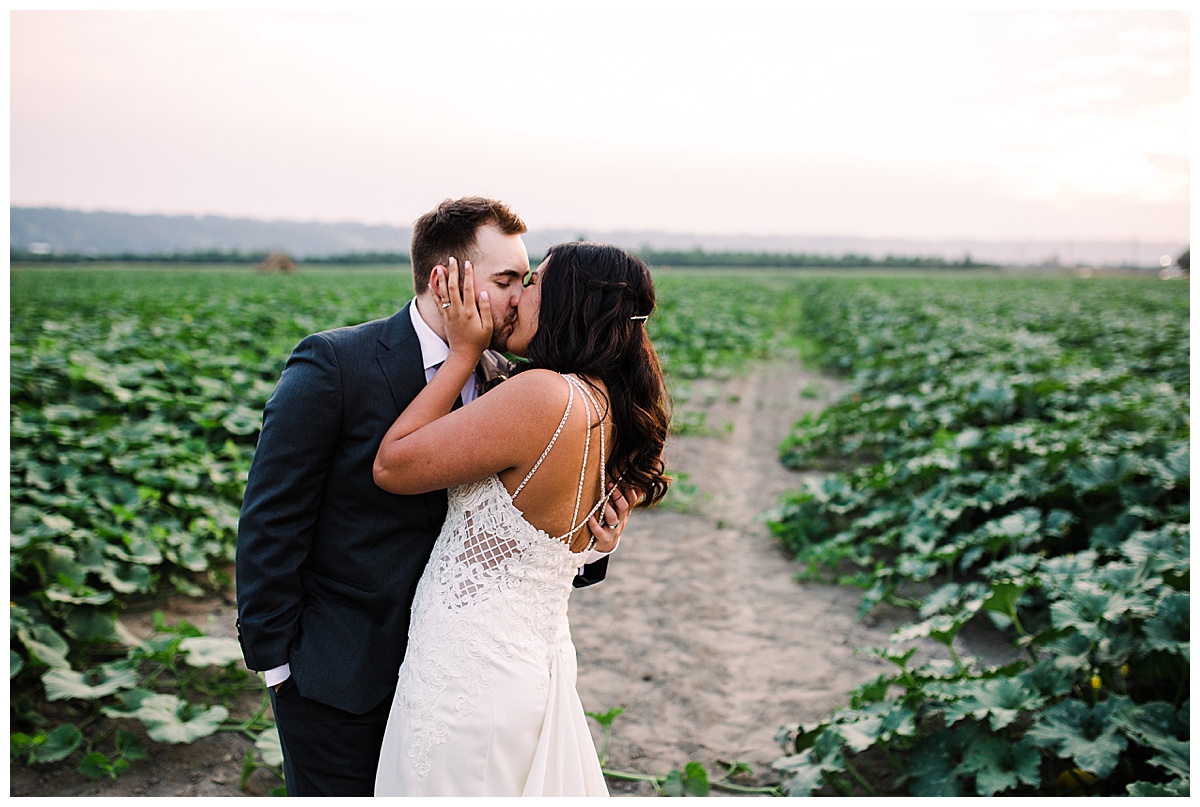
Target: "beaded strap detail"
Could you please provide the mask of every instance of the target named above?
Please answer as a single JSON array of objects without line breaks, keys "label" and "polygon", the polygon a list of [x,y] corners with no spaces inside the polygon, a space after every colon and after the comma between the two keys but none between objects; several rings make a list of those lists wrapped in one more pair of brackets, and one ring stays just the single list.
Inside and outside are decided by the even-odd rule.
[{"label": "beaded strap detail", "polygon": [[[572,523],[578,516],[581,505],[591,438],[590,432],[591,417],[594,410],[598,419],[601,463],[600,470],[600,498],[587,514],[566,533],[553,539],[563,541],[585,526],[587,522],[604,504],[609,499],[611,494],[605,492],[606,482],[604,429],[597,400],[580,380],[570,375],[563,374],[563,378],[568,382],[569,394],[567,405],[562,418],[551,439],[537,461],[512,495],[513,500],[521,492],[545,459],[560,435],[570,413],[575,397],[576,388],[578,388],[585,411],[585,443],[575,506],[572,517]],[[595,542],[594,536],[589,548]]]}]

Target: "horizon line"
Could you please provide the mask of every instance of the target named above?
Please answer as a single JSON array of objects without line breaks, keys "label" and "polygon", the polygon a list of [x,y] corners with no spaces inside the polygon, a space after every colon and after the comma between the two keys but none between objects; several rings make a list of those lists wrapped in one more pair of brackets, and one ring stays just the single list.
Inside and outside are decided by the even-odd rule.
[{"label": "horizon line", "polygon": [[[573,231],[587,237],[589,233],[629,235],[641,234],[686,237],[700,237],[754,239],[797,238],[822,239],[839,239],[863,241],[893,241],[913,243],[1037,244],[1042,243],[1060,243],[1127,244],[1142,243],[1177,244],[1190,245],[1190,237],[1144,239],[1136,236],[1121,238],[1099,238],[1072,236],[987,238],[974,236],[955,236],[921,237],[894,235],[854,235],[842,233],[807,233],[798,231],[765,233],[700,231],[685,231],[669,229],[593,228],[570,225],[552,225],[530,229],[529,233],[556,231]],[[10,202],[10,209],[49,210],[88,214],[102,214],[144,217],[240,220],[272,224],[316,225],[327,226],[349,225],[372,228],[411,229],[411,224],[377,223],[352,219],[331,220],[256,216],[224,213],[148,212],[103,208],[70,207],[51,204],[24,204]]]}]

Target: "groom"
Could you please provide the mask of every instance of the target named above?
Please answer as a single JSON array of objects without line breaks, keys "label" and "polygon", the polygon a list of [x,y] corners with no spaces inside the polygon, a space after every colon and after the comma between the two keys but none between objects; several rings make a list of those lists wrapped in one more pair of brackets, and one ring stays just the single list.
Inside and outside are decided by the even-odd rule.
[{"label": "groom", "polygon": [[[372,464],[382,436],[450,354],[430,283],[431,270],[450,256],[473,262],[476,293],[488,291],[493,318],[492,351],[503,351],[516,321],[516,308],[529,268],[522,220],[499,201],[470,197],[445,201],[415,222],[411,247],[415,299],[389,318],[310,335],[295,348],[267,405],[242,504],[236,562],[239,638],[248,668],[264,671],[282,744],[288,795],[372,795],[380,746],[406,644],[412,596],[447,512],[446,491],[407,496],[384,493],[372,480]],[[629,506],[617,496],[618,508],[607,506],[601,520],[590,525],[600,547],[611,547],[628,519]],[[474,380],[465,385],[460,402],[468,404],[507,362],[497,353],[486,353]],[[604,577],[603,562],[584,568],[575,585],[594,583]],[[470,451],[470,445],[448,445],[447,451]]]}]

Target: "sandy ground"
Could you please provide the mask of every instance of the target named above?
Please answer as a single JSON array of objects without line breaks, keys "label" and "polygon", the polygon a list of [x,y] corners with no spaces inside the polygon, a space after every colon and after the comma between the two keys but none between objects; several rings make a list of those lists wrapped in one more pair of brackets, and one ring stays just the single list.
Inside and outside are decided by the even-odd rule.
[{"label": "sandy ground", "polygon": [[[884,644],[899,622],[876,616],[856,622],[860,591],[794,580],[797,568],[769,532],[761,516],[787,491],[802,487],[805,475],[781,467],[776,449],[802,412],[819,410],[841,391],[837,383],[782,362],[757,366],[742,377],[695,383],[682,410],[704,412],[709,434],[675,439],[668,447],[668,465],[698,489],[689,506],[636,513],[611,562],[605,583],[575,593],[571,606],[573,633],[580,660],[579,690],[587,711],[625,710],[614,720],[608,768],[623,771],[662,775],[695,759],[713,773],[723,769],[719,761],[743,761],[754,769],[753,783],[777,782],[769,764],[783,752],[773,739],[780,726],[819,721],[845,702],[845,693],[891,666],[859,649]],[[651,784],[613,782],[613,793],[653,794]]]},{"label": "sandy ground", "polygon": [[[780,726],[819,721],[845,702],[845,693],[891,666],[860,649],[883,645],[908,614],[885,610],[856,622],[860,591],[794,580],[797,567],[772,538],[760,517],[787,491],[801,487],[804,475],[781,467],[776,448],[802,412],[820,409],[841,391],[836,381],[804,371],[793,361],[755,366],[733,378],[695,382],[677,412],[703,415],[706,433],[674,439],[668,446],[668,468],[686,475],[669,507],[635,513],[603,583],[574,593],[570,615],[579,658],[579,690],[587,711],[625,710],[614,722],[608,768],[621,771],[662,775],[693,760],[719,771],[719,760],[748,762],[754,772],[748,783],[775,782],[769,763],[782,753],[773,738]],[[26,768],[21,762],[10,765],[10,795],[195,796],[265,795],[280,782],[266,771],[256,771],[243,794],[236,788],[250,740],[235,733],[222,733],[185,746],[150,745],[151,754],[114,781],[91,781],[75,772],[75,763]],[[172,621],[183,618],[214,635],[232,635],[235,610],[230,597],[199,601],[178,597],[159,605]],[[613,794],[652,795],[649,783],[612,781]],[[148,627],[149,611],[127,615],[134,631]],[[258,706],[259,696],[250,694],[239,707],[244,715]],[[593,725],[598,747],[602,733]]]}]

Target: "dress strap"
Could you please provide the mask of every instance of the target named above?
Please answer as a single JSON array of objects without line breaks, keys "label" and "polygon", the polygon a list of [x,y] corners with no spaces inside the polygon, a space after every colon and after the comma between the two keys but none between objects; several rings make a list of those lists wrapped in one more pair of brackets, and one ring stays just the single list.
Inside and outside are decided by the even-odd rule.
[{"label": "dress strap", "polygon": [[[583,399],[585,411],[585,445],[576,502],[572,520],[575,526],[555,540],[567,539],[584,526],[587,522],[603,505],[609,497],[605,490],[606,486],[605,470],[606,460],[604,448],[604,433],[603,422],[597,400],[581,381],[570,376],[564,376],[573,387],[577,386]],[[596,503],[580,522],[575,523],[581,505],[583,488],[586,476],[587,462],[590,447],[591,415],[594,409],[599,427],[600,455],[600,496]]]},{"label": "dress strap", "polygon": [[[563,415],[551,439],[539,458],[523,480],[510,497],[514,500],[527,484],[543,462],[558,438],[566,422],[571,410],[575,394],[574,384],[568,383],[569,391],[568,401]],[[571,378],[564,376],[569,382]]]},{"label": "dress strap", "polygon": [[[575,506],[572,517],[573,528],[566,533],[554,539],[560,541],[567,539],[584,526],[587,522],[610,497],[606,492],[605,441],[603,424],[598,403],[594,396],[580,380],[570,375],[561,374],[568,383],[569,393],[568,400],[564,413],[551,439],[534,465],[512,494],[511,499],[515,500],[533,476],[547,456],[561,433],[571,411],[578,388],[585,411],[585,443]],[[591,441],[591,417],[594,410],[596,414],[600,431],[599,439],[600,457],[600,498],[582,520],[575,524],[581,505]]]}]

